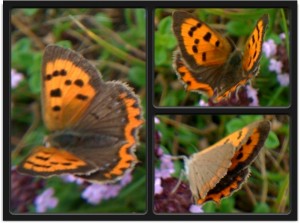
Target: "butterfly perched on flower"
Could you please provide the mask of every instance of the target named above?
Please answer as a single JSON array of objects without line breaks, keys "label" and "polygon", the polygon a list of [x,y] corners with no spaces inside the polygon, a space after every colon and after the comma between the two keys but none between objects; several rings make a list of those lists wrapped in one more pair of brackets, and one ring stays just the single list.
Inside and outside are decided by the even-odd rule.
[{"label": "butterfly perched on flower", "polygon": [[258,74],[262,52],[262,46],[268,23],[268,15],[266,14],[261,17],[254,28],[245,45],[243,53],[237,49],[232,40],[223,36],[204,22],[200,20],[190,13],[182,11],[175,11],[173,14],[173,30],[178,42],[178,49],[174,54],[174,68],[178,76],[182,81],[188,91],[193,91],[203,93],[217,102],[229,97],[232,93],[237,92],[238,88],[244,85],[250,80]]},{"label": "butterfly perched on flower", "polygon": [[101,75],[95,67],[79,54],[69,49],[54,45],[48,45],[45,50],[43,57],[42,72],[42,101],[43,119],[46,127],[50,133],[46,138],[46,146],[38,146],[18,165],[18,171],[27,175],[46,177],[68,173],[92,182],[112,182],[118,179],[133,168],[137,161],[135,154],[135,149],[138,139],[137,134],[143,122],[142,113],[139,98],[128,85],[119,81],[110,81],[104,82]]}]

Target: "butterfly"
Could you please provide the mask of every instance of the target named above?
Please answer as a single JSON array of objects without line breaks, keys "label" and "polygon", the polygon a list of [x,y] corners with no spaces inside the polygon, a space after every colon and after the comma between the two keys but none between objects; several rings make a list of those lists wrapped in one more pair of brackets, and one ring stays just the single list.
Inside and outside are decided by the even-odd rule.
[{"label": "butterfly", "polygon": [[68,173],[92,182],[112,182],[122,177],[125,173],[133,168],[137,161],[135,153],[138,131],[143,122],[139,98],[130,87],[119,81],[103,81],[101,75],[93,65],[79,54],[74,51],[54,45],[50,45],[45,48],[42,66],[42,109],[44,124],[50,133],[46,138],[46,146],[39,146],[33,149],[32,153],[23,160],[17,168],[20,173],[36,176],[47,177]]},{"label": "butterfly", "polygon": [[246,43],[245,48],[243,53],[237,49],[232,40],[224,37],[218,32],[202,21],[201,21],[191,14],[183,11],[175,11],[173,14],[173,30],[178,42],[178,49],[174,53],[174,61],[173,66],[180,80],[184,83],[185,87],[188,91],[193,91],[206,94],[216,102],[218,102],[229,97],[232,93],[237,92],[239,87],[244,85],[258,74],[262,52],[262,46],[265,34],[268,24],[268,15],[266,14],[260,18]]},{"label": "butterfly", "polygon": [[219,203],[222,198],[230,196],[234,192],[240,189],[241,185],[246,181],[250,173],[249,167],[256,158],[263,146],[268,136],[270,129],[270,122],[265,120],[252,123],[237,131],[229,135],[208,148],[192,155],[190,158],[185,158],[185,167],[187,176],[194,201],[199,204],[212,200]]}]

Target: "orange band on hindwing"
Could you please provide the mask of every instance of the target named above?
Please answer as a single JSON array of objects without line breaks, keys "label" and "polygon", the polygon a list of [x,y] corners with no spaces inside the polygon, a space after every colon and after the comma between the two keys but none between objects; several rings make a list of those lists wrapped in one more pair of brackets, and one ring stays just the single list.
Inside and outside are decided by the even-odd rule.
[{"label": "orange band on hindwing", "polygon": [[120,160],[114,168],[109,172],[104,174],[104,176],[108,178],[112,178],[114,176],[112,175],[118,176],[122,175],[127,168],[128,170],[131,166],[132,168],[132,163],[134,163],[137,161],[136,157],[133,153],[132,148],[135,145],[136,141],[135,137],[136,131],[137,128],[140,127],[143,122],[141,118],[141,110],[139,106],[138,107],[138,102],[136,98],[132,98],[128,93],[124,92],[120,95],[120,97],[124,102],[126,109],[126,113],[128,114],[127,119],[128,117],[128,123],[125,128],[125,133],[126,144],[121,147],[118,153]]},{"label": "orange band on hindwing", "polygon": [[180,53],[178,52],[175,54],[176,60],[174,65],[178,78],[180,78],[183,82],[185,84],[186,90],[191,91],[200,91],[205,93],[209,96],[212,97],[214,92],[213,93],[213,89],[207,84],[201,82],[195,79],[192,74],[190,70],[186,67],[181,59]]}]

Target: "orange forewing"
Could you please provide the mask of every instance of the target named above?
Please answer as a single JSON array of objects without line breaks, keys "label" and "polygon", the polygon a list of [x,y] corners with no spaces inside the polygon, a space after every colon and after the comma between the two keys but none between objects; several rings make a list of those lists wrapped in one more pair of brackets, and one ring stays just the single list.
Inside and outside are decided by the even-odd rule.
[{"label": "orange forewing", "polygon": [[73,61],[65,59],[55,59],[52,61],[46,61],[43,72],[44,90],[43,100],[44,106],[44,122],[49,130],[62,130],[74,125],[84,113],[96,94],[96,89],[94,89],[90,83],[92,77],[81,68],[76,65]]},{"label": "orange forewing", "polygon": [[215,31],[205,23],[192,16],[191,14],[181,11],[175,11],[173,14],[173,29],[176,36],[179,41],[179,48],[182,54],[185,61],[190,68],[196,70],[198,66],[202,65],[207,66],[217,65],[225,63],[232,49],[231,45],[226,38],[222,37],[219,33]]},{"label": "orange forewing", "polygon": [[256,25],[254,30],[248,39],[246,43],[244,53],[243,60],[242,64],[245,71],[250,72],[252,71],[257,67],[261,57],[262,51],[262,47],[264,38],[264,34],[265,34],[268,22],[268,15],[264,14],[258,21]]}]

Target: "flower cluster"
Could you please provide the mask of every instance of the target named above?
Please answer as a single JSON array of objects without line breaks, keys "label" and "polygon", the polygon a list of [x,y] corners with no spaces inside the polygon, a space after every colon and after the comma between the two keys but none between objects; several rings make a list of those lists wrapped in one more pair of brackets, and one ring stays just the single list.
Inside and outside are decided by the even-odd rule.
[{"label": "flower cluster", "polygon": [[235,93],[231,93],[228,98],[226,98],[218,102],[215,102],[211,99],[208,100],[207,104],[203,104],[205,103],[201,101],[198,103],[203,106],[259,106],[259,102],[257,94],[257,90],[255,89],[250,85],[245,85],[247,86],[240,86]]},{"label": "flower cluster", "polygon": [[[175,171],[174,164],[172,160],[172,156],[165,154],[160,146],[160,141],[161,135],[157,130],[155,133],[155,156],[158,160],[160,162],[160,166],[155,168],[155,177],[154,188],[155,192],[154,203],[154,211],[157,213],[203,213],[201,206],[195,205],[192,202],[192,197],[191,192],[187,183],[180,181],[176,178],[172,177],[172,175]],[[159,119],[156,118],[155,123],[159,123]]]},{"label": "flower cluster", "polygon": [[43,213],[47,211],[48,209],[52,209],[56,207],[58,203],[58,199],[52,195],[54,195],[54,189],[52,188],[47,188],[47,189],[43,191],[40,195],[36,197],[34,203],[35,203],[36,211],[39,213]]},{"label": "flower cluster", "polygon": [[284,33],[283,33],[279,35],[282,43],[281,43],[277,45],[273,39],[266,40],[263,44],[263,53],[264,51],[266,57],[270,60],[269,66],[269,70],[276,73],[277,75],[277,80],[281,86],[288,86],[289,84],[289,62],[287,52],[284,43],[285,38],[286,38]]},{"label": "flower cluster", "polygon": [[127,172],[118,183],[112,184],[98,184],[94,183],[85,188],[85,189],[82,193],[82,198],[86,199],[88,203],[95,205],[99,204],[103,200],[107,200],[111,198],[116,197],[124,186],[125,186],[132,181],[132,177],[131,172]]},{"label": "flower cluster", "polygon": [[31,203],[32,204],[34,200],[37,195],[37,191],[38,191],[44,187],[44,180],[40,179],[36,180],[35,178],[28,176],[22,175],[18,173],[15,167],[12,167],[11,172],[11,198],[10,202],[11,206],[10,207],[12,212],[21,213],[25,213],[29,211],[28,207]]},{"label": "flower cluster", "polygon": [[79,185],[83,184],[85,181],[81,178],[74,176],[76,175],[68,174],[65,174],[61,175],[61,177],[64,181],[69,183],[73,183],[73,182]]}]

